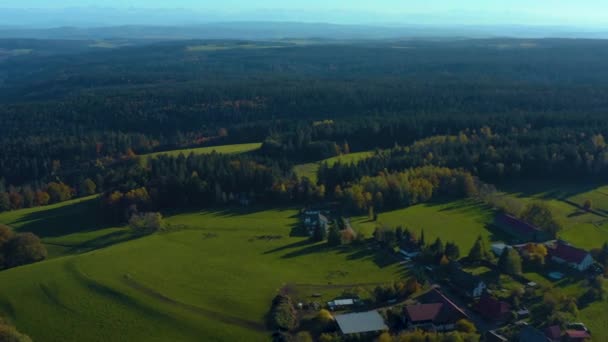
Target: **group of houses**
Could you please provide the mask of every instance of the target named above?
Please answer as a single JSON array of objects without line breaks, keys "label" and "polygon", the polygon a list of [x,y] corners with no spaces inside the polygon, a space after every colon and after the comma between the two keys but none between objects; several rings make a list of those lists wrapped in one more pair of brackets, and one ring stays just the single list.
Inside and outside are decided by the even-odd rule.
[{"label": "group of houses", "polygon": [[595,262],[590,252],[584,250],[576,247],[563,240],[551,240],[549,236],[539,228],[511,215],[503,214],[498,219],[499,223],[498,225],[503,231],[511,236],[513,240],[519,243],[510,246],[502,243],[494,244],[492,247],[493,252],[499,257],[506,248],[514,248],[520,252],[523,250],[528,243],[537,243],[544,244],[547,249],[549,259],[558,264],[566,265],[577,271],[583,272],[588,270]]},{"label": "group of houses", "polygon": [[[507,302],[493,296],[487,285],[481,277],[464,270],[458,262],[450,262],[446,279],[450,289],[445,291],[436,286],[404,306],[401,315],[404,327],[408,330],[421,330],[433,332],[446,332],[455,331],[460,320],[473,320],[467,312],[467,307],[477,319],[481,318],[494,326],[498,326],[514,317],[521,319],[530,316],[527,310],[517,311]],[[500,243],[492,245],[492,251],[499,257],[507,249],[514,249],[523,254],[531,244],[543,244],[548,252],[546,258],[556,264],[565,265],[576,271],[584,272],[590,269],[595,263],[591,253],[576,247],[562,240],[552,240],[545,232],[530,224],[510,215],[502,215],[498,218],[501,227],[517,243],[511,245]],[[374,335],[388,330],[386,322],[378,311],[361,312],[338,315],[334,318],[342,335]],[[557,326],[547,327],[545,331],[523,324],[517,336],[517,340],[524,342],[586,341],[590,339],[590,332],[579,327],[563,330]],[[312,235],[317,228],[328,229],[329,221],[321,210],[308,210],[303,212],[304,224]],[[401,243],[400,253],[409,265],[421,253],[418,245]],[[353,299],[339,299],[327,303],[329,308],[333,310],[352,309],[357,301]],[[487,331],[482,340],[503,342],[508,340],[495,331]],[[467,306],[457,305],[463,301]],[[428,265],[429,272],[434,270]],[[527,286],[535,286],[532,282]]]},{"label": "group of houses", "polygon": [[[402,314],[402,319],[406,329],[411,330],[419,329],[428,331],[439,332],[446,332],[455,331],[458,321],[470,318],[465,311],[451,300],[437,288],[433,289],[417,298],[415,303],[404,306]],[[376,334],[383,331],[389,330],[383,318],[378,311],[369,311],[367,312],[338,315],[334,317],[342,335],[361,334]]]}]

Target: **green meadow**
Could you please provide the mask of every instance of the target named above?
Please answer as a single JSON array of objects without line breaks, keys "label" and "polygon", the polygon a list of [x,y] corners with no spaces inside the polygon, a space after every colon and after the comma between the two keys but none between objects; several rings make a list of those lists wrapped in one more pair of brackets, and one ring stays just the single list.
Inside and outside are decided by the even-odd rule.
[{"label": "green meadow", "polygon": [[[504,196],[510,196],[525,204],[537,201],[543,202],[548,205],[559,220],[563,223],[564,229],[560,234],[561,238],[579,247],[587,249],[600,248],[604,242],[608,242],[608,186],[590,183],[570,184],[558,184],[548,181],[539,181],[535,182],[523,182],[516,185],[510,185],[505,188]],[[592,210],[586,211],[581,208],[586,200],[592,200]]]},{"label": "green meadow", "polygon": [[[398,264],[379,257],[369,250],[350,247],[328,250],[324,244],[311,244],[306,237],[299,236],[298,211],[294,209],[203,211],[167,215],[166,221],[174,230],[143,237],[132,236],[126,228],[89,225],[87,215],[75,216],[73,224],[63,215],[95,203],[94,198],[82,203],[77,201],[60,206],[23,211],[0,215],[0,222],[10,224],[20,231],[36,228],[47,244],[61,242],[66,248],[49,260],[31,265],[0,272],[0,312],[38,341],[169,341],[267,341],[270,333],[264,329],[264,319],[273,297],[284,287],[301,287],[300,296],[305,301],[310,294],[305,289],[310,286],[325,296],[332,293],[334,287],[376,283],[387,283],[402,278],[403,271]],[[82,223],[81,232],[71,229]],[[66,225],[63,229],[59,223],[63,219]],[[100,240],[106,244],[95,245]]]},{"label": "green meadow", "polygon": [[342,163],[352,163],[373,156],[375,152],[371,151],[365,151],[363,152],[357,152],[338,156],[330,158],[320,161],[312,163],[301,164],[294,166],[294,171],[298,177],[306,177],[315,182],[317,181],[317,172],[320,166],[323,162],[327,162],[330,166],[334,164],[338,161]]},{"label": "green meadow", "polygon": [[161,155],[166,155],[175,157],[181,154],[187,156],[192,153],[195,154],[209,154],[214,153],[230,154],[234,154],[245,153],[257,150],[263,145],[260,143],[249,143],[247,144],[239,144],[227,145],[204,147],[198,148],[184,149],[174,150],[163,152],[158,152],[144,155],[140,156],[146,163],[150,158],[155,158]]},{"label": "green meadow", "polygon": [[354,229],[363,232],[366,236],[370,237],[377,226],[387,226],[393,228],[400,226],[407,228],[418,237],[423,229],[426,242],[429,243],[440,237],[445,242],[452,241],[458,244],[461,250],[461,254],[466,255],[479,235],[490,241],[498,239],[488,228],[494,217],[494,212],[486,206],[474,200],[457,200],[459,201],[421,204],[407,208],[379,213],[377,222],[373,222],[366,216],[355,217],[351,219],[351,224]]},{"label": "green meadow", "polygon": [[[8,224],[17,231],[31,231],[41,236],[50,253],[50,260],[0,272],[0,313],[37,341],[168,341],[268,341],[269,335],[264,323],[272,298],[280,291],[287,291],[300,301],[326,301],[352,287],[371,288],[377,284],[389,283],[407,276],[406,271],[391,257],[365,247],[328,248],[324,243],[311,243],[301,232],[297,208],[238,208],[164,213],[170,231],[146,236],[134,235],[129,228],[104,225],[97,215],[98,199],[94,196],[54,205],[0,214],[0,223]],[[423,229],[427,243],[439,237],[444,241],[455,241],[465,256],[479,234],[493,242],[503,238],[491,227],[495,211],[474,199],[432,202],[392,211],[380,212],[377,223],[362,215],[351,219],[352,227],[370,237],[377,225],[405,226],[417,234]],[[604,197],[605,188],[600,186],[566,186],[550,191],[539,185],[535,187],[509,188],[503,195],[518,198],[523,202],[544,201],[565,221],[564,239],[586,248],[597,247],[607,240],[602,209],[608,207]],[[608,330],[600,315],[608,306],[604,300],[581,309],[579,319],[590,327],[598,338],[608,338],[603,332]],[[584,287],[577,283],[553,283],[542,275],[533,273],[525,275],[541,284],[559,287],[578,296]],[[592,199],[594,211],[582,214],[577,205],[587,199]]]}]

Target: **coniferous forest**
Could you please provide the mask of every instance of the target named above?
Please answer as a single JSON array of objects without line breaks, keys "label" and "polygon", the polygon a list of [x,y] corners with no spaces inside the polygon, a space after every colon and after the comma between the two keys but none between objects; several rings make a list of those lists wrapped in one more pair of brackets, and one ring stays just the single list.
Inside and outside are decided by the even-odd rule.
[{"label": "coniferous forest", "polygon": [[[3,133],[0,137],[0,207],[2,211],[59,202],[75,197],[99,193],[126,192],[143,187],[181,194],[169,201],[179,204],[187,195],[178,189],[193,181],[206,195],[202,201],[250,193],[270,200],[273,187],[299,187],[300,192],[332,194],[337,186],[345,187],[365,176],[429,166],[461,169],[493,185],[508,178],[529,179],[542,178],[569,179],[584,178],[605,180],[608,157],[604,138],[608,133],[608,72],[604,66],[608,53],[608,44],[599,40],[541,40],[493,40],[369,42],[302,46],[288,45],[254,49],[199,50],[191,48],[205,42],[172,42],[123,48],[99,53],[86,52],[27,56],[3,59],[0,74],[0,115]],[[159,159],[145,166],[137,158],[147,153],[180,148],[263,141],[261,150],[241,157],[178,157]],[[352,165],[321,166],[318,185],[295,179],[290,167],[295,163],[315,161],[344,153],[346,147],[349,152],[378,149],[377,155]],[[16,44],[9,40],[0,42],[5,45]]]}]

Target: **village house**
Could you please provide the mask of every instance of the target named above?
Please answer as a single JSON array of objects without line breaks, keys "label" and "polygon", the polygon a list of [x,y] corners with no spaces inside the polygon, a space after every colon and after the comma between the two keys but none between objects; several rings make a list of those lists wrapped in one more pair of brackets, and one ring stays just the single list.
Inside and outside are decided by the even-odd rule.
[{"label": "village house", "polygon": [[591,341],[591,336],[588,332],[584,331],[576,330],[566,330],[564,340],[570,342],[578,342]]},{"label": "village house", "polygon": [[377,311],[368,311],[370,312],[354,313],[335,316],[336,324],[337,322],[341,334],[346,336],[355,334],[364,335],[373,335],[388,330],[383,318]]},{"label": "village house", "polygon": [[565,264],[579,271],[585,271],[591,267],[594,263],[594,259],[590,253],[584,250],[575,247],[563,241],[559,240],[547,244],[549,255],[552,261],[561,264]]},{"label": "village house", "polygon": [[481,315],[485,319],[490,321],[501,322],[508,320],[510,316],[511,312],[511,307],[508,302],[501,301],[492,296],[487,293],[485,293],[480,299],[475,308]]},{"label": "village house", "polygon": [[519,334],[519,338],[518,341],[521,342],[548,342],[547,338],[543,332],[529,325],[525,325],[522,329]]},{"label": "village house", "polygon": [[497,226],[512,237],[515,243],[538,242],[543,242],[549,240],[551,237],[539,228],[514,216],[506,214],[501,214],[497,219]]},{"label": "village house", "polygon": [[486,290],[487,286],[483,280],[478,276],[476,276],[463,270],[457,265],[453,265],[451,268],[450,277],[451,282],[455,290],[466,296],[470,298],[477,298],[481,297]]},{"label": "village house", "polygon": [[437,289],[434,289],[429,292],[421,296],[417,299],[419,303],[414,305],[409,305],[404,308],[404,321],[408,329],[421,329],[429,331],[440,331],[442,332],[454,330],[458,321],[470,318],[467,314]]},{"label": "village house", "polygon": [[314,210],[304,211],[303,219],[303,223],[311,237],[317,228],[328,230],[329,226],[329,219],[321,213],[321,211]]}]

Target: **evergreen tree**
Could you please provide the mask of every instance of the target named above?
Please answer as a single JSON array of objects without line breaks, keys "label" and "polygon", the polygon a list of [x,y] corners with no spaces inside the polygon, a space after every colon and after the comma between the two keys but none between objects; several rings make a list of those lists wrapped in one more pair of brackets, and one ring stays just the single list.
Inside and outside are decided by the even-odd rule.
[{"label": "evergreen tree", "polygon": [[326,239],[327,233],[326,229],[320,225],[317,225],[319,226],[315,227],[312,238],[313,241],[318,242],[323,241]]},{"label": "evergreen tree", "polygon": [[329,246],[337,246],[341,244],[341,234],[337,227],[333,226],[332,225],[329,229],[327,237],[327,242]]},{"label": "evergreen tree", "polygon": [[396,228],[395,235],[397,242],[400,242],[404,240],[404,231],[402,226],[400,226]]},{"label": "evergreen tree", "polygon": [[480,235],[471,249],[468,255],[468,259],[473,262],[478,262],[484,260],[486,255],[485,246],[484,240]]},{"label": "evergreen tree", "polygon": [[498,268],[503,272],[507,274],[521,274],[522,270],[522,261],[521,257],[517,251],[512,248],[506,248],[500,257],[498,263]]},{"label": "evergreen tree", "polygon": [[426,243],[425,244],[425,240],[424,229],[421,229],[420,236],[418,243],[418,244],[420,247],[424,247]]},{"label": "evergreen tree", "polygon": [[445,248],[445,255],[451,260],[455,260],[459,259],[460,255],[460,251],[458,245],[453,242],[447,242]]}]

